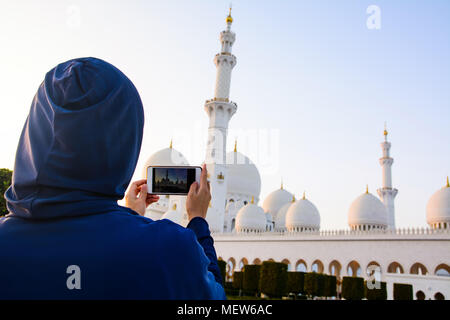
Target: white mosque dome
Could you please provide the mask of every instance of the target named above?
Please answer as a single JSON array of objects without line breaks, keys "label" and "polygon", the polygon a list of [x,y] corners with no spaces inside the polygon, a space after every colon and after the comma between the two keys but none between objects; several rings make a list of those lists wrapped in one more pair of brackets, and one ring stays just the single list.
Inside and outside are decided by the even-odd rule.
[{"label": "white mosque dome", "polygon": [[148,158],[144,165],[142,173],[143,177],[146,177],[146,171],[148,166],[179,166],[190,165],[186,159],[180,152],[173,148],[171,143],[170,147],[161,150],[155,153]]},{"label": "white mosque dome", "polygon": [[295,201],[293,198],[294,201],[291,200],[290,202],[284,204],[278,211],[276,215],[274,229],[278,231],[281,231],[286,229],[286,216],[287,212],[290,207]]},{"label": "white mosque dome", "polygon": [[276,219],[278,212],[285,204],[290,203],[294,195],[282,188],[276,190],[272,192],[265,198],[262,206],[265,212],[268,212]]},{"label": "white mosque dome", "polygon": [[177,206],[175,203],[167,212],[162,215],[161,219],[166,219],[170,220],[175,223],[182,225],[182,212],[178,210],[177,211]]},{"label": "white mosque dome", "polygon": [[386,228],[388,223],[388,215],[387,210],[384,204],[377,198],[371,194],[367,191],[355,199],[352,203],[349,210],[348,217],[348,223],[351,228],[359,226],[369,226],[371,227],[376,226]]},{"label": "white mosque dome", "polygon": [[316,230],[320,230],[320,215],[318,210],[315,205],[304,197],[303,198],[291,204],[286,214],[286,230],[291,231]]},{"label": "white mosque dome", "polygon": [[261,188],[261,179],[257,168],[248,157],[237,151],[226,153],[227,175],[227,193],[232,194],[239,194],[251,197],[255,197],[255,199],[259,199]]},{"label": "white mosque dome", "polygon": [[236,217],[235,228],[237,232],[257,231],[261,232],[266,230],[266,216],[262,208],[253,203],[249,203],[243,207],[239,210]]},{"label": "white mosque dome", "polygon": [[447,185],[436,192],[431,196],[427,204],[426,210],[427,218],[427,222],[431,227],[436,226],[436,224],[446,224],[441,226],[450,227],[450,185],[447,179]]}]

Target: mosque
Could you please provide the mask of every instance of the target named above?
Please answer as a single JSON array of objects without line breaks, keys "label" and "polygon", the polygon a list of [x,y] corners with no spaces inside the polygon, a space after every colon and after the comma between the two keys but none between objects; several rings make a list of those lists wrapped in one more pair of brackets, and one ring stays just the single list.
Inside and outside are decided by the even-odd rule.
[{"label": "mosque", "polygon": [[[236,143],[233,151],[226,153],[226,141],[229,121],[237,109],[237,104],[229,100],[231,73],[236,63],[236,57],[231,53],[236,35],[231,29],[233,19],[230,12],[226,19],[226,29],[220,33],[221,51],[213,57],[217,70],[214,98],[206,101],[204,107],[209,119],[206,159],[212,199],[206,216],[212,232],[218,257],[227,262],[227,278],[231,278],[234,271],[240,271],[245,264],[258,264],[266,260],[285,262],[290,271],[312,271],[336,275],[339,279],[343,276],[359,276],[369,280],[386,281],[389,300],[393,297],[393,283],[413,284],[414,299],[450,299],[450,185],[448,179],[446,185],[434,193],[427,203],[426,218],[429,228],[410,228],[398,229],[395,225],[395,197],[399,191],[392,186],[392,169],[393,159],[390,154],[391,144],[388,140],[388,131],[384,129],[384,140],[381,144],[382,155],[379,160],[382,171],[382,186],[377,190],[378,198],[367,189],[350,204],[348,214],[348,230],[320,230],[320,210],[304,195],[299,200],[283,186],[269,194],[260,205],[261,178],[258,169],[248,157],[238,151]],[[169,219],[184,226],[188,224],[184,196],[165,196],[147,208],[146,216],[153,219]],[[189,165],[187,159],[178,151],[174,149],[171,142],[170,147],[159,151],[149,157],[142,170],[142,176],[146,177],[146,167],[153,165]]]}]

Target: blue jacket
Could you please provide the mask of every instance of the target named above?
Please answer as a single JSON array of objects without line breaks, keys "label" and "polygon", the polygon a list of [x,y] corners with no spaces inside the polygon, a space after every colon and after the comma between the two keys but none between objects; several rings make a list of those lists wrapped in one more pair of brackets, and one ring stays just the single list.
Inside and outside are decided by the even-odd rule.
[{"label": "blue jacket", "polygon": [[195,218],[184,228],[167,220],[156,221],[140,216],[132,210],[117,204],[117,200],[122,199],[134,172],[140,151],[144,124],[144,112],[138,92],[130,80],[114,66],[96,58],[81,58],[62,63],[47,73],[35,96],[21,135],[16,155],[12,184],[5,194],[10,214],[0,220],[0,299],[225,299],[215,251],[207,222],[201,218]]}]

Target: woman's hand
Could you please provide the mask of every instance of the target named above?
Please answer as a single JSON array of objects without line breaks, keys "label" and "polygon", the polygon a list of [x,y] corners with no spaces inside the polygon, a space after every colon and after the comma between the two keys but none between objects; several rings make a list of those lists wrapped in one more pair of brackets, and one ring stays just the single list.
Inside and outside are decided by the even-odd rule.
[{"label": "woman's hand", "polygon": [[129,189],[125,197],[126,207],[127,207],[137,212],[139,215],[144,216],[145,214],[145,209],[151,204],[159,200],[159,195],[147,194],[147,188],[146,179],[142,179],[136,181],[131,184]]},{"label": "woman's hand", "polygon": [[186,209],[188,216],[189,221],[196,217],[206,218],[208,208],[211,198],[209,182],[207,180],[207,171],[205,163],[202,168],[202,171],[200,179],[200,184],[197,182],[192,183],[186,201]]}]

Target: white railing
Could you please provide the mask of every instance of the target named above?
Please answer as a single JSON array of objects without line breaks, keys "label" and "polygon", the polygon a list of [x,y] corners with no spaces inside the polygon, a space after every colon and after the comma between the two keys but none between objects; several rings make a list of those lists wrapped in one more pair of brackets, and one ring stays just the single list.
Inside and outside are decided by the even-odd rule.
[{"label": "white railing", "polygon": [[392,235],[425,235],[446,234],[450,234],[450,228],[442,229],[434,229],[423,227],[418,227],[416,228],[401,228],[386,230],[377,229],[369,230],[331,229],[333,230],[310,231],[295,232],[283,231],[250,231],[236,233],[236,232],[213,233],[214,236],[256,236],[254,235],[261,236],[317,236],[323,237],[334,236],[343,236],[366,235],[383,235],[387,236]]}]

